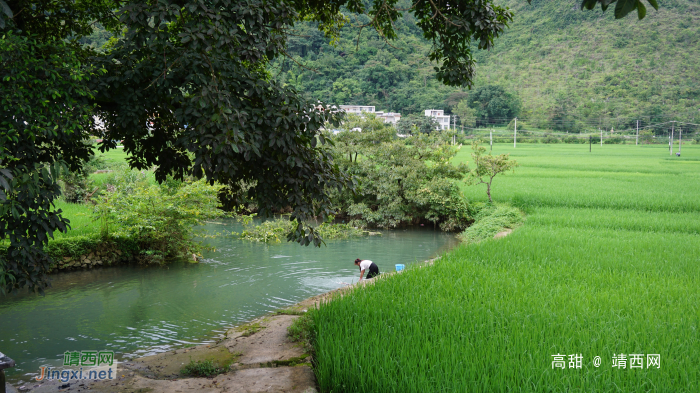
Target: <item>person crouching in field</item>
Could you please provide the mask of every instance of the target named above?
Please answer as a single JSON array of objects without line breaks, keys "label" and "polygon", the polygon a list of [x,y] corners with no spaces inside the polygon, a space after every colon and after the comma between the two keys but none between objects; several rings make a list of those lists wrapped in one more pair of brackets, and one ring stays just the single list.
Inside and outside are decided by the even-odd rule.
[{"label": "person crouching in field", "polygon": [[355,260],[355,265],[359,267],[361,271],[360,278],[358,282],[362,280],[366,270],[368,271],[365,279],[370,279],[374,277],[379,275],[379,270],[376,264],[369,260],[360,260],[359,258]]}]

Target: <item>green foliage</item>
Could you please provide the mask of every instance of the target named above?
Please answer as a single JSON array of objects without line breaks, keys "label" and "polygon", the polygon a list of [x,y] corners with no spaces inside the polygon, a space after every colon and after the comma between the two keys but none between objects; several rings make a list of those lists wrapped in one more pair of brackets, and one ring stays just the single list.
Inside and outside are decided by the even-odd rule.
[{"label": "green foliage", "polygon": [[68,202],[75,203],[87,202],[99,189],[90,178],[90,174],[96,170],[105,168],[106,164],[103,155],[92,155],[81,170],[71,171],[65,170],[61,171],[59,178],[59,182],[62,194],[62,199]]},{"label": "green foliage", "polygon": [[361,117],[356,114],[351,113],[346,115],[345,119],[340,127],[341,130],[353,130],[358,129],[365,132],[377,131],[379,130],[386,129],[391,126],[384,122],[382,118],[377,118],[374,113],[366,113]]},{"label": "green foliage", "polygon": [[[644,129],[646,130],[640,130],[639,135],[639,143],[653,143],[653,131],[648,129]],[[696,137],[700,139],[700,135]]]},{"label": "green foliage", "polygon": [[[696,330],[698,322],[697,304],[700,300],[700,231],[697,171],[700,146],[683,146],[683,158],[669,158],[666,146],[606,145],[589,153],[586,145],[520,145],[513,153],[521,164],[518,175],[503,178],[499,193],[528,212],[527,221],[510,235],[498,241],[485,241],[456,248],[429,266],[393,275],[325,303],[313,314],[316,375],[321,391],[384,392],[447,392],[468,390],[484,392],[543,392],[642,391],[695,392],[700,388],[696,361],[700,355]],[[625,347],[624,353],[661,353],[661,368],[613,369],[611,358]],[[552,354],[582,354],[582,369],[552,370]],[[471,200],[486,200],[481,190],[464,187]],[[468,151],[459,151],[456,161],[468,160]],[[495,145],[494,152],[501,153],[513,145]],[[594,355],[603,358],[599,368],[592,365]],[[673,357],[664,368],[664,352]],[[356,370],[383,370],[379,373],[360,373]]]},{"label": "green foliage", "polygon": [[[244,231],[236,235],[244,240],[268,243],[279,243],[286,239],[287,235],[299,225],[294,219],[290,220],[289,216],[266,221],[258,224],[251,222]],[[363,236],[368,233],[361,229],[353,227],[349,224],[332,223],[330,220],[314,227],[314,229],[321,239],[326,240],[344,239],[354,237]]]},{"label": "green foliage", "polygon": [[195,234],[194,227],[204,220],[220,216],[224,213],[218,209],[219,203],[217,197],[220,187],[208,185],[204,180],[192,182],[186,182],[174,190],[164,185],[160,186],[145,184],[141,182],[116,186],[113,190],[102,193],[97,200],[95,207],[95,217],[102,222],[102,236],[106,239],[112,237],[126,237],[137,240],[140,246],[140,256],[136,259],[148,262],[164,262],[166,258],[189,257],[201,247],[193,241]]},{"label": "green foliage", "polygon": [[429,116],[425,116],[421,114],[416,115],[410,114],[401,117],[397,124],[396,130],[403,135],[412,135],[420,133],[430,134],[432,132],[439,130],[439,125],[435,117]]},{"label": "green foliage", "polygon": [[[83,65],[79,56],[68,42],[57,39],[38,41],[33,37],[18,35],[14,31],[0,32],[0,131],[0,240],[9,239],[10,243],[6,257],[0,256],[0,264],[5,278],[0,277],[0,291],[25,287],[42,292],[47,284],[46,275],[50,262],[48,257],[42,250],[55,231],[65,232],[70,222],[62,217],[60,210],[54,209],[52,203],[60,194],[57,175],[62,171],[78,171],[92,153],[90,145],[85,142],[92,119],[90,115],[92,106],[85,103],[94,93],[87,86],[87,80],[96,75],[96,68]],[[27,15],[16,14],[21,19]]]},{"label": "green foliage", "polygon": [[470,107],[468,102],[465,98],[465,100],[461,100],[453,110],[453,113],[458,116],[461,125],[465,127],[474,127],[476,124],[476,110]]},{"label": "green foliage", "polygon": [[[336,136],[335,153],[337,159],[357,180],[356,192],[344,191],[332,196],[336,207],[345,216],[359,226],[390,228],[425,222],[449,231],[465,228],[471,220],[466,199],[461,194],[456,182],[463,179],[468,169],[463,165],[452,165],[450,161],[459,148],[449,144],[451,133],[436,130],[429,134],[421,133],[402,139],[396,137],[395,130],[362,133],[341,133]],[[350,137],[354,140],[353,146],[360,154],[360,158],[347,161],[345,153]]]},{"label": "green foliage", "polygon": [[[611,4],[615,3],[614,14],[616,18],[623,18],[632,11],[636,10],[639,19],[643,19],[646,15],[646,8],[642,0],[582,0],[581,5],[581,9],[585,8],[590,10],[595,8],[599,3],[602,10],[606,11]],[[659,8],[657,0],[647,0],[648,3],[657,10]]]},{"label": "green foliage", "polygon": [[[526,131],[530,128],[526,122],[519,120],[517,120],[517,131],[520,132]],[[506,127],[506,130],[515,130],[516,120],[517,119],[512,119],[508,124]]]},{"label": "green foliage", "polygon": [[293,320],[293,321],[287,329],[288,335],[291,341],[301,343],[309,350],[313,348],[314,332],[315,331],[313,314],[316,309],[311,307],[307,312],[303,313],[297,318]]},{"label": "green foliage", "polygon": [[185,376],[196,377],[210,377],[225,373],[228,371],[225,367],[220,367],[215,361],[211,360],[189,360],[191,362],[182,367],[180,373]]},{"label": "green foliage", "polygon": [[[661,4],[660,10],[641,20],[631,17],[621,21],[615,20],[613,12],[580,12],[569,2],[542,0],[530,3],[520,0],[501,0],[499,4],[509,7],[515,16],[507,29],[498,37],[489,51],[474,50],[472,54],[478,65],[474,88],[496,84],[523,100],[518,118],[534,128],[578,132],[601,126],[632,129],[639,118],[644,126],[670,120],[683,120],[697,124],[697,103],[700,98],[699,76],[700,66],[691,59],[700,57],[700,42],[692,38],[698,35],[698,3],[691,0],[675,0]],[[444,86],[437,78],[433,63],[426,61],[432,42],[423,38],[414,18],[408,12],[395,22],[398,38],[389,45],[379,36],[365,30],[359,38],[354,29],[341,29],[339,43],[335,48],[316,40],[312,45],[302,38],[288,49],[307,70],[288,60],[277,62],[275,66],[304,79],[303,93],[309,97],[338,104],[376,105],[378,109],[416,115],[429,108],[445,109],[454,114],[456,103],[474,91]],[[384,64],[387,74],[397,73],[401,66],[408,66],[405,76],[390,86],[379,90],[363,84],[367,62]],[[336,97],[330,87],[339,80],[357,87],[351,96]],[[358,24],[364,21],[351,13],[350,18]],[[512,118],[498,120],[499,124],[507,124]],[[627,42],[624,47],[616,47],[619,40]],[[375,69],[374,78],[382,78],[380,72]],[[661,133],[666,129],[660,128],[655,131]],[[300,34],[309,34],[305,28]]]},{"label": "green foliage", "polygon": [[65,257],[78,257],[89,254],[91,252],[97,249],[98,247],[104,240],[98,236],[92,235],[87,235],[83,236],[76,236],[68,238],[61,238],[50,241],[44,250],[55,260]]},{"label": "green foliage", "polygon": [[72,172],[67,172],[67,171],[61,174],[59,182],[63,199],[71,203],[80,203],[84,201],[91,191],[91,183],[88,174],[80,171]]},{"label": "green foliage", "polygon": [[287,218],[277,218],[279,219],[270,220],[257,224],[253,224],[239,234],[240,238],[244,240],[268,243],[279,243],[286,239],[287,234],[297,226],[296,222]]},{"label": "green foliage", "polygon": [[53,260],[51,267],[52,271],[58,268],[64,268],[62,259],[69,258],[76,262],[81,259],[78,258],[92,254],[101,253],[99,258],[102,262],[102,265],[110,265],[120,263],[128,263],[132,262],[143,263],[162,263],[162,260],[156,257],[150,257],[148,239],[141,239],[123,236],[113,236],[106,238],[97,233],[58,238],[50,241],[44,250]]},{"label": "green foliage", "polygon": [[624,144],[625,142],[625,140],[621,137],[617,136],[613,136],[613,137],[606,138],[604,141],[604,144]]},{"label": "green foliage", "polygon": [[[331,215],[330,190],[351,187],[350,179],[334,163],[320,130],[327,122],[337,127],[343,115],[322,103],[301,97],[293,87],[275,81],[267,65],[287,53],[289,30],[302,20],[318,23],[315,30],[342,45],[339,28],[347,22],[365,21],[384,39],[395,39],[399,28],[395,22],[410,17],[432,44],[424,55],[437,65],[433,78],[449,86],[472,86],[474,75],[472,43],[481,49],[490,49],[512,19],[512,11],[489,0],[452,3],[420,2],[406,8],[396,0],[367,3],[357,0],[335,2],[311,1],[214,0],[179,3],[131,1],[54,1],[2,0],[0,7],[0,188],[0,239],[10,238],[9,258],[0,260],[5,288],[28,287],[41,290],[47,285],[45,273],[50,262],[41,249],[55,231],[65,231],[68,223],[51,205],[59,193],[56,164],[66,163],[70,171],[78,171],[93,152],[83,142],[91,131],[103,135],[102,151],[116,147],[116,141],[122,141],[131,167],[141,169],[156,167],[156,179],[162,183],[169,175],[179,180],[190,174],[225,186],[218,194],[225,208],[232,209],[253,199],[264,216],[290,207],[299,225],[288,237],[304,245],[321,243],[312,228],[305,227],[304,218]],[[405,80],[413,69],[389,58],[381,58],[365,67],[368,85],[383,91],[394,83]],[[80,45],[79,40],[94,33],[94,26],[102,25],[113,36],[100,53],[89,45]],[[94,129],[94,115],[104,120],[105,131]],[[241,182],[252,186],[243,192]],[[341,10],[355,14],[346,17]],[[425,88],[428,75],[422,75]]]},{"label": "green foliage", "polygon": [[541,143],[548,144],[557,143],[561,143],[562,141],[558,138],[555,136],[549,135],[547,136],[541,140]]},{"label": "green foliage", "polygon": [[248,337],[260,331],[266,327],[260,324],[262,323],[259,322],[255,322],[251,323],[248,323],[244,325],[237,327],[236,330],[242,333],[241,336],[244,337]]},{"label": "green foliage", "polygon": [[505,205],[489,205],[481,210],[475,217],[475,222],[459,235],[460,239],[467,244],[476,243],[492,238],[498,233],[506,229],[513,229],[520,225],[523,221],[522,213],[518,209]]},{"label": "green foliage", "polygon": [[62,215],[71,221],[71,229],[65,233],[61,232],[54,234],[54,239],[66,238],[67,237],[88,235],[101,232],[99,223],[94,220],[93,213],[93,204],[82,204],[70,203],[60,199],[55,202],[55,207],[62,210]]},{"label": "green foliage", "polygon": [[498,174],[512,170],[519,165],[517,162],[509,159],[509,154],[503,154],[495,156],[489,154],[485,155],[486,149],[479,145],[479,141],[473,141],[472,148],[473,169],[469,170],[468,184],[472,185],[481,184],[485,184],[489,202],[492,202],[491,192],[491,188],[493,180]]},{"label": "green foliage", "polygon": [[513,118],[518,116],[521,106],[520,100],[514,95],[506,91],[503,87],[496,85],[478,86],[474,91],[470,93],[467,100],[468,106],[474,110],[474,115],[478,121],[478,125],[485,124],[505,124]]}]

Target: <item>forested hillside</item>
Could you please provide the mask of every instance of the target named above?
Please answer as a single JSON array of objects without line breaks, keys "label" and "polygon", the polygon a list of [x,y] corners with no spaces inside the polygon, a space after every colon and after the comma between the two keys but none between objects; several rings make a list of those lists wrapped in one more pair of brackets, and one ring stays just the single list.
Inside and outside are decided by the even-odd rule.
[{"label": "forested hillside", "polygon": [[[477,66],[476,88],[488,85],[500,85],[521,100],[519,118],[530,126],[579,132],[602,127],[620,129],[634,126],[638,119],[647,124],[670,120],[700,122],[700,5],[697,0],[664,0],[658,12],[650,8],[645,19],[629,18],[615,21],[612,12],[580,11],[580,0],[533,0],[531,5],[524,0],[500,0],[514,11],[515,19],[506,33],[496,39],[495,48],[489,52],[474,49]],[[387,43],[370,28],[365,28],[359,36],[357,26],[369,21],[348,12],[349,23],[342,29],[338,43],[333,47],[312,24],[301,24],[289,44],[288,52],[294,59],[277,59],[273,65],[272,75],[312,97],[336,104],[377,105],[377,110],[394,111],[404,114],[417,113],[430,108],[453,110],[458,102],[468,97],[469,90],[444,86],[435,79],[434,65],[425,57],[431,44],[423,38],[409,12],[397,24],[399,38]]]}]

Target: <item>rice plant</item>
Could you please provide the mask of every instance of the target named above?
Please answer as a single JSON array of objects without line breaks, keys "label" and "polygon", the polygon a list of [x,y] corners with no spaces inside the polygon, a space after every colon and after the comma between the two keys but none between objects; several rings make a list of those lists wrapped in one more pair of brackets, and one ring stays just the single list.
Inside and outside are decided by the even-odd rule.
[{"label": "rice plant", "polygon": [[[700,262],[700,147],[683,147],[683,160],[667,160],[668,152],[659,147],[607,146],[590,154],[580,146],[524,146],[514,150],[498,144],[493,153],[509,153],[522,164],[517,174],[495,180],[494,200],[513,203],[529,213],[523,225],[503,239],[466,244],[449,252],[431,266],[416,267],[344,294],[312,313],[317,379],[324,392],[695,392],[700,391]],[[484,200],[483,190],[463,188],[471,200]]]}]

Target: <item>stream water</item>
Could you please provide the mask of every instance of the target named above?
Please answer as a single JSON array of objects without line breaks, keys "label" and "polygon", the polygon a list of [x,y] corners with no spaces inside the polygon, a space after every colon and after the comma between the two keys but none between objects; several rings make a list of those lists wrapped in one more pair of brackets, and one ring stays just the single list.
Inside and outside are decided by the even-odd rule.
[{"label": "stream water", "polygon": [[[114,350],[116,359],[127,359],[165,351],[185,345],[211,342],[228,328],[305,299],[340,287],[359,278],[359,270],[353,263],[355,258],[374,260],[382,272],[393,271],[396,263],[410,264],[424,261],[454,246],[457,241],[454,235],[426,229],[383,231],[383,235],[346,240],[328,241],[321,248],[303,247],[295,243],[261,244],[220,237],[208,241],[217,251],[207,252],[199,264],[181,262],[162,267],[119,266],[60,273],[52,275],[52,287],[42,296],[24,294],[0,296],[0,351],[16,361],[17,367],[6,370],[9,382],[27,381],[38,373],[40,366],[60,366],[65,351]],[[236,228],[233,222],[221,221],[206,225],[205,229],[210,232]]]}]

